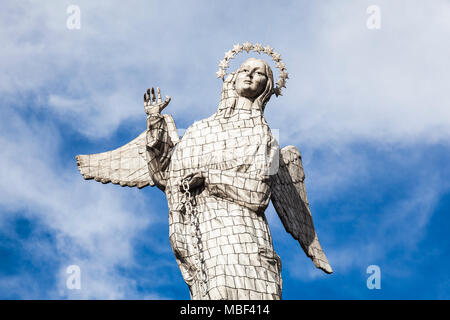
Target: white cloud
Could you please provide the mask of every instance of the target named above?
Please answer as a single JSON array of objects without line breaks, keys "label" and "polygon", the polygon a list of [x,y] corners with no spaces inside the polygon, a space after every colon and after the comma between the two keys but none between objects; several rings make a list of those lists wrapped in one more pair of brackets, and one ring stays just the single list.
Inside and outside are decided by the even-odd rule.
[{"label": "white cloud", "polygon": [[359,140],[365,140],[383,143],[406,143],[447,141],[450,133],[450,92],[448,88],[450,63],[448,57],[448,43],[442,40],[450,36],[450,22],[447,18],[450,12],[450,3],[438,0],[432,6],[425,2],[413,1],[378,1],[382,14],[382,27],[379,31],[367,30],[365,23],[367,16],[365,12],[368,2],[325,3],[317,4],[310,13],[311,34],[304,31],[303,37],[311,37],[286,50],[287,64],[292,76],[286,94],[273,109],[268,109],[271,117],[275,118],[274,124],[288,126],[290,139],[313,145],[341,144]]},{"label": "white cloud", "polygon": [[[359,139],[375,140],[380,142],[409,143],[419,140],[440,141],[448,138],[450,96],[447,86],[449,78],[448,46],[446,40],[450,31],[450,22],[446,18],[450,11],[448,1],[436,1],[432,6],[423,1],[378,1],[382,14],[382,29],[375,31],[366,28],[368,2],[327,2],[304,8],[303,4],[295,2],[282,6],[263,3],[256,7],[250,3],[241,8],[242,4],[204,4],[191,9],[193,3],[132,2],[98,3],[79,1],[82,23],[80,31],[68,31],[65,26],[67,2],[47,3],[24,2],[8,6],[2,13],[0,38],[5,45],[1,61],[3,72],[0,78],[2,94],[15,95],[19,92],[30,91],[41,97],[41,104],[76,119],[74,127],[90,137],[102,137],[114,131],[122,121],[144,118],[141,101],[144,90],[150,85],[158,85],[174,99],[167,111],[188,124],[215,111],[219,96],[220,82],[213,77],[218,61],[234,42],[242,42],[248,39],[271,44],[282,54],[291,76],[284,96],[269,103],[267,114],[273,127],[289,128],[289,141],[307,143],[313,145],[350,142]],[[268,18],[273,19],[269,32]],[[68,108],[67,101],[75,102]]]}]

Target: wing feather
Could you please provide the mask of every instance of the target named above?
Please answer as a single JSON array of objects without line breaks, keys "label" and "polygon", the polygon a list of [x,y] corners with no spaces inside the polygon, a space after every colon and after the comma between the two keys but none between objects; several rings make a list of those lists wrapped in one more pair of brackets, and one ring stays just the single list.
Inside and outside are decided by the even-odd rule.
[{"label": "wing feather", "polygon": [[277,173],[271,176],[272,202],[287,232],[291,234],[294,239],[298,240],[306,255],[311,258],[316,267],[327,273],[333,273],[331,268],[320,244],[314,226],[311,213],[309,208],[304,181],[305,177],[300,153],[296,147],[292,146],[288,146],[280,150],[280,165]]},{"label": "wing feather", "polygon": [[80,155],[76,156],[77,163],[79,171],[86,180],[93,179],[104,184],[109,183],[118,184],[122,186],[135,187],[142,188],[149,185],[153,186],[155,185],[150,175],[146,157],[146,130],[136,138],[120,148],[110,151],[96,154],[86,155]]}]

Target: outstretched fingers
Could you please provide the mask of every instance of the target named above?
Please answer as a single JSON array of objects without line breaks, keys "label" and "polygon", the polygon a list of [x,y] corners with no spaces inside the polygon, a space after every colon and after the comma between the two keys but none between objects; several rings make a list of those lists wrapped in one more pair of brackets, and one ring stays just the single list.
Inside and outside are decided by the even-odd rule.
[{"label": "outstretched fingers", "polygon": [[168,96],[166,96],[166,100],[160,104],[160,111],[161,111],[166,108],[170,101],[170,97]]},{"label": "outstretched fingers", "polygon": [[156,97],[154,88],[152,86],[151,91],[151,95],[153,104],[154,103],[156,102]]},{"label": "outstretched fingers", "polygon": [[146,103],[147,106],[151,106],[150,91],[150,89],[147,89],[147,91],[145,95]]},{"label": "outstretched fingers", "polygon": [[161,91],[158,86],[155,93],[155,90],[152,86],[151,90],[149,87],[144,95],[144,103],[145,109],[147,114],[154,113],[160,113],[169,103],[171,99],[169,96],[166,96],[166,100],[163,101],[161,95]]},{"label": "outstretched fingers", "polygon": [[157,87],[157,103],[161,103],[162,102],[161,93],[159,87]]}]

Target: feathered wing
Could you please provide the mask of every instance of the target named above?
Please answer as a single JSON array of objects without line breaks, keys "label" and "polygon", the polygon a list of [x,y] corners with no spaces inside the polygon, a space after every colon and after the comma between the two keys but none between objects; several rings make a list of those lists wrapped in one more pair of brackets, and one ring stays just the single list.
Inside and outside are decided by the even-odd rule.
[{"label": "feathered wing", "polygon": [[279,169],[277,173],[271,176],[271,187],[272,193],[271,200],[287,232],[291,234],[300,244],[307,256],[311,258],[316,267],[327,273],[333,272],[319,242],[314,226],[311,213],[309,208],[304,181],[305,177],[302,165],[301,155],[298,149],[293,146],[288,146],[281,149],[280,156]]},{"label": "feathered wing", "polygon": [[[83,177],[87,180],[92,179],[105,184],[109,182],[123,186],[143,188],[149,185],[156,186],[151,176],[155,172],[150,172],[146,153],[147,143],[147,129],[133,140],[121,147],[111,151],[96,154],[76,156],[78,168]],[[165,114],[163,116],[167,126],[166,129],[173,144],[175,144],[180,140],[172,116]]]},{"label": "feathered wing", "polygon": [[80,155],[76,156],[77,163],[79,171],[86,180],[93,179],[97,182],[118,184],[122,186],[135,187],[142,188],[149,185],[154,187],[154,182],[150,176],[146,158],[146,130],[138,136],[138,137],[121,147],[111,151],[96,154],[84,155]]}]

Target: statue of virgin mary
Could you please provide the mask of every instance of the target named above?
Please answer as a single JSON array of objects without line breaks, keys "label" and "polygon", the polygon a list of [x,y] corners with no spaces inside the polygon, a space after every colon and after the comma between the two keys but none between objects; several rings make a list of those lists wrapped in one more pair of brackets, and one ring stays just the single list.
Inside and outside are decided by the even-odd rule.
[{"label": "statue of virgin mary", "polygon": [[[169,216],[169,238],[176,260],[193,299],[248,299],[263,300],[282,299],[281,261],[274,249],[265,211],[271,199],[286,229],[296,239],[317,267],[328,273],[332,272],[318,240],[314,227],[304,184],[304,176],[300,153],[295,147],[290,146],[280,149],[264,117],[264,109],[273,94],[279,95],[281,88],[274,88],[273,72],[265,60],[250,58],[224,80],[221,96],[217,112],[205,119],[193,123],[179,139],[173,118],[160,112],[171,102],[168,96],[164,102],[158,89],[147,90],[144,99],[147,116],[147,130],[137,138],[125,146],[102,155],[103,163],[97,155],[77,156],[78,164],[85,178],[131,186],[155,185],[164,192],[168,200]],[[121,173],[120,165],[108,171],[105,167],[113,168],[107,159],[121,159],[128,156],[128,174]],[[97,163],[96,170],[90,163]]]}]

